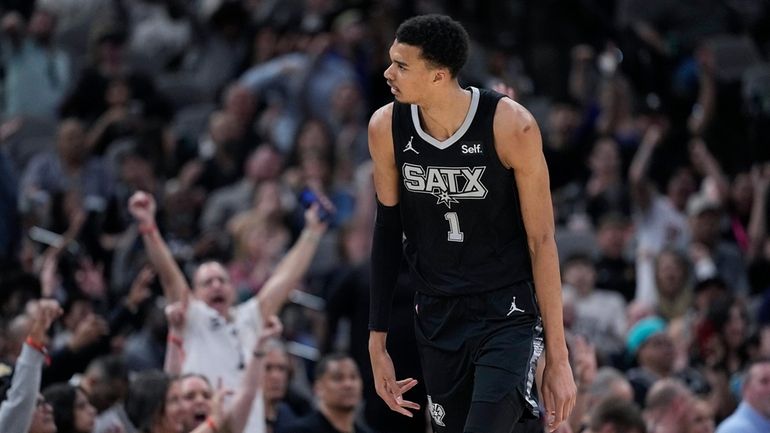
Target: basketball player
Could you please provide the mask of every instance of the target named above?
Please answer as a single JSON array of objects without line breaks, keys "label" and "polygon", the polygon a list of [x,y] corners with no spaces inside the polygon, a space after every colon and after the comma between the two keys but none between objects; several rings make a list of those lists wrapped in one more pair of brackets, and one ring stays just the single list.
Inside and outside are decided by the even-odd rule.
[{"label": "basketball player", "polygon": [[545,364],[541,390],[549,430],[555,430],[568,416],[575,402],[576,389],[569,364],[563,328],[561,290],[549,182],[538,126],[527,109],[498,93],[459,85],[456,76],[468,57],[468,35],[460,24],[445,16],[428,15],[411,18],[399,27],[389,53],[391,62],[384,75],[396,101],[377,110],[369,122],[369,141],[379,208],[373,241],[369,347],[377,393],[391,409],[408,416],[419,406],[401,396],[417,382],[412,379],[396,380],[393,364],[386,349],[391,300],[401,260],[406,259],[415,290],[415,328],[435,433],[511,433],[517,421],[540,415],[533,387],[536,361],[545,349]]}]

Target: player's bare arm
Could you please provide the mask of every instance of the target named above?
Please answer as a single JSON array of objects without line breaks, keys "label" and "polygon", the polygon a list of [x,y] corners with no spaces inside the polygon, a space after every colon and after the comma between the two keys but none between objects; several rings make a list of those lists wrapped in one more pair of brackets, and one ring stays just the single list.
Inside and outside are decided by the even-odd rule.
[{"label": "player's bare arm", "polygon": [[373,163],[375,188],[378,200],[386,206],[392,206],[398,204],[398,171],[395,164],[395,159],[391,128],[392,124],[393,104],[389,103],[376,111],[371,117],[368,128],[368,137],[369,149]]},{"label": "player's bare arm", "polygon": [[494,133],[497,152],[505,166],[514,170],[524,224],[527,234],[527,242],[532,262],[535,290],[544,325],[546,353],[546,361],[542,391],[545,406],[549,416],[549,428],[554,430],[567,418],[575,403],[576,390],[569,362],[563,326],[561,288],[552,204],[549,183],[548,171],[542,149],[542,142],[539,129],[532,115],[519,104],[504,97],[498,104],[494,122]]},{"label": "player's bare arm", "polygon": [[[368,131],[368,139],[370,152],[374,167],[374,181],[377,197],[380,203],[385,206],[394,206],[398,204],[398,173],[395,163],[391,128],[393,103],[384,106],[375,112],[370,121]],[[382,330],[370,330],[369,349],[376,389],[378,394],[392,410],[410,417],[414,416],[408,409],[419,410],[419,404],[402,399],[402,395],[417,384],[416,380],[409,378],[397,381],[395,377],[395,369],[386,348],[387,331]],[[373,263],[373,267],[377,267],[379,263]]]}]

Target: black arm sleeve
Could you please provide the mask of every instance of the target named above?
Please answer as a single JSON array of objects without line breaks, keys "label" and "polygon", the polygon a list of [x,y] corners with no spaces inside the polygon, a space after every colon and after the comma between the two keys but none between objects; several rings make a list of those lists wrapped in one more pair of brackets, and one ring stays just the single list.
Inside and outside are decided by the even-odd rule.
[{"label": "black arm sleeve", "polygon": [[399,205],[391,206],[385,206],[377,200],[377,213],[374,230],[371,259],[370,307],[369,312],[369,329],[373,331],[387,332],[389,324],[393,295],[403,255],[403,249],[402,244],[403,232]]}]

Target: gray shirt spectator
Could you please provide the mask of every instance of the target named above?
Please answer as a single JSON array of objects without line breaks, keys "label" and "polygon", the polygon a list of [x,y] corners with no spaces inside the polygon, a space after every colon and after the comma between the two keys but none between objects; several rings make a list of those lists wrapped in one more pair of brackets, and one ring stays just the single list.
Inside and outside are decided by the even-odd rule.
[{"label": "gray shirt spectator", "polygon": [[113,189],[113,179],[106,166],[101,159],[89,156],[86,146],[83,125],[75,119],[66,119],[60,123],[57,134],[57,151],[38,155],[34,157],[25,171],[21,181],[20,208],[24,213],[33,210],[35,204],[47,204],[51,194],[59,192],[76,191],[83,197],[86,210],[104,210],[107,199],[111,196]]},{"label": "gray shirt spectator", "polygon": [[7,433],[26,433],[29,427],[40,387],[42,366],[45,358],[42,353],[25,344],[15,366],[12,382],[7,398],[0,406],[0,431]]},{"label": "gray shirt spectator", "polygon": [[32,422],[37,399],[40,390],[42,365],[46,358],[42,350],[45,335],[51,324],[62,312],[57,301],[46,300],[38,303],[35,309],[34,318],[27,342],[22,348],[21,353],[16,362],[13,379],[6,399],[0,405],[0,432],[7,433],[27,433]]}]

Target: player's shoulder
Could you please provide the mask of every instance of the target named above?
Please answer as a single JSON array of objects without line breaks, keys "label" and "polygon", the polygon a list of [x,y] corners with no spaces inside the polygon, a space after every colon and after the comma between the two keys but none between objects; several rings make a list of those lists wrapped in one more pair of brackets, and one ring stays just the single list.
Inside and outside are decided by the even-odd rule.
[{"label": "player's shoulder", "polygon": [[540,137],[540,132],[534,117],[524,106],[509,98],[501,98],[498,102],[494,118],[494,128],[495,145],[501,161],[505,167],[517,169],[528,166],[542,158],[542,143]]},{"label": "player's shoulder", "polygon": [[379,132],[386,131],[390,132],[394,107],[394,103],[390,102],[376,110],[372,115],[369,122],[369,130],[373,132]]},{"label": "player's shoulder", "polygon": [[[370,119],[368,129],[369,145],[371,153],[378,153],[382,151],[389,152],[389,148],[392,147],[392,116],[394,105],[392,102],[383,106],[374,112]],[[376,149],[382,149],[379,151]]]},{"label": "player's shoulder", "polygon": [[521,104],[508,97],[504,97],[499,99],[496,107],[494,121],[495,131],[518,134],[529,130],[536,126],[536,122],[534,116]]}]

